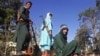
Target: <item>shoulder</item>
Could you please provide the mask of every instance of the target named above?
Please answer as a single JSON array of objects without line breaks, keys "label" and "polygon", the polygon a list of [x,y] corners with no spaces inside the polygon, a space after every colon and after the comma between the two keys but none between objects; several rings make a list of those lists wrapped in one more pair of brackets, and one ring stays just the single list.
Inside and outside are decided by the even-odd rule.
[{"label": "shoulder", "polygon": [[61,34],[59,33],[55,35],[54,39],[59,39],[61,36]]},{"label": "shoulder", "polygon": [[21,10],[25,10],[25,8],[26,7],[22,6],[18,9]]},{"label": "shoulder", "polygon": [[47,17],[45,19],[46,22],[51,22],[51,19]]}]

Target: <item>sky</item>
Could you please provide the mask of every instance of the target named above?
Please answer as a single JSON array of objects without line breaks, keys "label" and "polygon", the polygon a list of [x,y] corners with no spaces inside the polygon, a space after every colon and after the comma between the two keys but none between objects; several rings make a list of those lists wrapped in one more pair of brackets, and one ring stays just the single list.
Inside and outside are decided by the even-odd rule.
[{"label": "sky", "polygon": [[[78,17],[79,19],[78,15],[79,13],[91,7],[95,7],[95,0],[29,0],[30,1],[33,3],[31,8],[30,11],[30,17],[34,23],[35,26],[40,27],[42,23],[42,18],[38,17],[40,16],[41,16],[41,15],[45,17],[46,15],[46,13],[51,12],[53,15],[52,19],[53,29],[53,36],[55,36],[59,31],[61,23],[62,24],[66,24],[67,25],[69,29],[68,38],[68,42],[69,42],[75,38],[77,31],[78,27],[79,29],[79,24]],[[29,1],[27,0],[25,0],[27,1]]]}]

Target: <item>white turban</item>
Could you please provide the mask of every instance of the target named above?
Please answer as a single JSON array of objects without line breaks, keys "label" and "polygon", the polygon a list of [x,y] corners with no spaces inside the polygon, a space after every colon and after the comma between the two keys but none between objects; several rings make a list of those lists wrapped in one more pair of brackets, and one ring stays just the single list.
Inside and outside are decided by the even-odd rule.
[{"label": "white turban", "polygon": [[46,18],[51,18],[52,17],[52,13],[50,12],[48,12],[46,16]]},{"label": "white turban", "polygon": [[60,26],[60,30],[64,29],[65,27],[68,31],[68,29],[67,25],[63,24]]}]

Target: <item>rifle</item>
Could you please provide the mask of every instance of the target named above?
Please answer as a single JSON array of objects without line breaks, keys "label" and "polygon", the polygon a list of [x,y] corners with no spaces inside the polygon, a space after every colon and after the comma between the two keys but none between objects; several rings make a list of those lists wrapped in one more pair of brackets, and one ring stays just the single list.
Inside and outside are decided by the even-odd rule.
[{"label": "rifle", "polygon": [[35,42],[35,46],[33,46],[34,50],[33,48],[34,53],[33,56],[41,56],[39,54],[41,51],[39,47],[37,42],[36,37],[34,30],[33,28],[33,41]]}]

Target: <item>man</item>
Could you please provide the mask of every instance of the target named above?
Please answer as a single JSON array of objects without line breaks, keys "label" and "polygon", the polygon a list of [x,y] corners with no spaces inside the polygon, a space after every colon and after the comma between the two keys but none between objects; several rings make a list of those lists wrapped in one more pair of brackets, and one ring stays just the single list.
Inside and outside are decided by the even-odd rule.
[{"label": "man", "polygon": [[51,20],[52,18],[52,14],[49,12],[48,12],[44,21],[43,22],[41,29],[40,44],[41,49],[42,53],[42,56],[49,56],[49,53],[51,45],[52,32],[52,24]]},{"label": "man", "polygon": [[[67,35],[69,30],[68,27],[64,24],[61,25],[61,27],[60,27],[61,29],[60,29],[60,32],[54,37],[54,50],[55,50],[55,54],[56,54],[56,56],[75,56],[76,54],[75,53],[79,53],[75,51],[77,50],[78,47],[77,47],[77,41],[76,40],[74,40],[71,42],[70,43],[67,43],[67,37],[66,38]],[[75,54],[75,55],[74,54]]]},{"label": "man", "polygon": [[29,15],[29,9],[31,8],[32,4],[33,3],[29,1],[27,2],[26,2],[25,6],[20,7],[20,9],[18,11],[17,20],[18,22],[16,28],[16,32],[14,38],[14,40],[17,44],[16,48],[17,52],[17,54],[22,53],[26,53],[22,51],[26,51],[27,49],[31,38],[29,32],[29,20],[30,22]]}]

